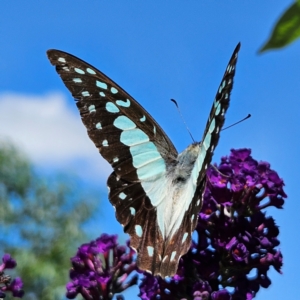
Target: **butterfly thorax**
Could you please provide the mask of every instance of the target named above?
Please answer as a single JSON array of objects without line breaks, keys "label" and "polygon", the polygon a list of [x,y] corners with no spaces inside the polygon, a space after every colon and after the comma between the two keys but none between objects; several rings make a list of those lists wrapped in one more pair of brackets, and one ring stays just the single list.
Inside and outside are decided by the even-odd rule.
[{"label": "butterfly thorax", "polygon": [[195,163],[201,148],[200,143],[193,143],[178,155],[176,162],[169,167],[167,176],[167,194],[165,195],[170,201],[161,201],[158,207],[158,213],[164,221],[164,230],[163,234],[166,239],[173,235],[180,226],[185,213],[188,208],[196,190],[196,182],[192,175],[193,170],[195,167]]}]

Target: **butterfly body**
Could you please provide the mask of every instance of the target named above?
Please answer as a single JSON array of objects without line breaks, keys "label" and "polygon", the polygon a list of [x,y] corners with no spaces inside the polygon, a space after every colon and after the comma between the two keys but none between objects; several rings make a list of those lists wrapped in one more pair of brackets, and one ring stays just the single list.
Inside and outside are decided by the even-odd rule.
[{"label": "butterfly body", "polygon": [[89,136],[99,150],[101,154],[113,167],[114,171],[108,178],[109,198],[116,211],[116,218],[123,225],[124,229],[131,237],[130,244],[138,253],[137,260],[138,266],[142,269],[163,277],[175,275],[180,257],[186,253],[190,246],[192,233],[196,226],[198,215],[202,205],[202,196],[206,182],[205,172],[211,160],[214,149],[218,142],[220,131],[223,125],[226,111],[228,107],[239,46],[238,44],[231,58],[222,80],[213,104],[201,142],[192,144],[179,155],[165,132],[144,108],[118,85],[97,69],[72,55],[58,50],[48,50],[48,56],[52,64],[56,66],[56,70],[75,99],[83,122],[87,129]]}]

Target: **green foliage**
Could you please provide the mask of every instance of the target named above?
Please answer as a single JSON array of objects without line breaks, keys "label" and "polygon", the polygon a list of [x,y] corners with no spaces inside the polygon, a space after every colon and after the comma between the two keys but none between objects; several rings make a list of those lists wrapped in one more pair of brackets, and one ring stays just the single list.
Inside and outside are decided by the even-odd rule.
[{"label": "green foliage", "polygon": [[300,0],[290,6],[283,14],[275,26],[272,32],[270,37],[263,47],[259,51],[260,53],[271,49],[281,48],[291,43],[300,37]]},{"label": "green foliage", "polygon": [[55,300],[63,298],[65,293],[65,284],[68,280],[68,271],[70,267],[70,257],[74,255],[76,250],[81,244],[90,239],[84,231],[83,226],[91,218],[92,214],[99,205],[99,201],[95,196],[83,193],[80,189],[80,181],[67,175],[50,179],[39,176],[35,173],[32,166],[26,157],[10,144],[0,143],[0,253],[10,253],[16,260],[18,264],[16,271],[17,275],[21,277],[24,282],[24,289],[26,293],[23,299]]}]

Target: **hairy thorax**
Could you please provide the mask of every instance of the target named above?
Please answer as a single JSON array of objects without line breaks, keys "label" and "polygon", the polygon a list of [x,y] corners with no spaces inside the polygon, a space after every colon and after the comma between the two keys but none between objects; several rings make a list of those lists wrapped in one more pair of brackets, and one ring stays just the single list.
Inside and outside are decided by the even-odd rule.
[{"label": "hairy thorax", "polygon": [[[182,221],[185,212],[188,208],[193,198],[196,188],[197,177],[193,179],[192,172],[195,167],[195,162],[199,154],[201,146],[200,143],[194,143],[187,147],[183,152],[179,154],[176,162],[172,165],[170,167],[167,175],[168,195],[165,195],[168,197],[167,201],[164,201],[165,205],[164,212],[164,221],[165,237],[169,236],[176,232],[180,225]],[[200,171],[197,172],[197,176]]]}]

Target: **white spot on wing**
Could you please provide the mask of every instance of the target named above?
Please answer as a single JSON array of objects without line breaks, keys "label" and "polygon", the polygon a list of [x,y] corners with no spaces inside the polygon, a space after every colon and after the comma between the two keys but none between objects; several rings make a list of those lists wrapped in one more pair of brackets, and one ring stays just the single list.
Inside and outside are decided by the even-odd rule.
[{"label": "white spot on wing", "polygon": [[132,215],[134,216],[136,211],[135,208],[131,207],[129,207],[131,214]]},{"label": "white spot on wing", "polygon": [[95,105],[90,105],[88,108],[88,109],[90,113],[95,112],[96,112]]},{"label": "white spot on wing", "polygon": [[110,89],[113,94],[119,93],[118,92],[118,91],[115,87],[111,87],[111,89]]},{"label": "white spot on wing", "polygon": [[117,100],[116,103],[117,105],[125,107],[129,107],[130,105],[131,104],[129,99],[126,99],[126,101],[121,100]]},{"label": "white spot on wing", "polygon": [[103,89],[107,89],[107,84],[103,82],[96,80],[96,86],[102,88]]},{"label": "white spot on wing", "polygon": [[106,105],[106,110],[109,112],[114,113],[118,113],[119,111],[118,107],[113,103],[111,102],[107,102]]},{"label": "white spot on wing", "polygon": [[63,63],[67,63],[66,62],[65,58],[61,57],[57,59],[59,60],[58,61]]},{"label": "white spot on wing", "polygon": [[152,257],[154,252],[154,248],[151,246],[147,246],[148,255],[151,257]]},{"label": "white spot on wing", "polygon": [[79,74],[84,74],[86,73],[82,70],[78,68],[74,68],[74,71],[78,73]]},{"label": "white spot on wing", "polygon": [[86,71],[91,74],[94,75],[96,74],[96,72],[90,68],[87,68]]},{"label": "white spot on wing", "polygon": [[105,147],[109,146],[108,145],[108,141],[105,139],[104,141],[103,139],[102,145]]},{"label": "white spot on wing", "polygon": [[135,231],[138,237],[141,237],[143,233],[142,227],[139,225],[135,225]]},{"label": "white spot on wing", "polygon": [[174,260],[174,259],[176,255],[176,251],[173,251],[171,255],[170,261],[171,259],[171,261]]},{"label": "white spot on wing", "polygon": [[186,240],[188,236],[188,234],[189,233],[185,232],[182,239],[182,243],[184,243]]},{"label": "white spot on wing", "polygon": [[119,198],[123,200],[125,199],[127,195],[123,192],[122,192],[119,194]]}]

